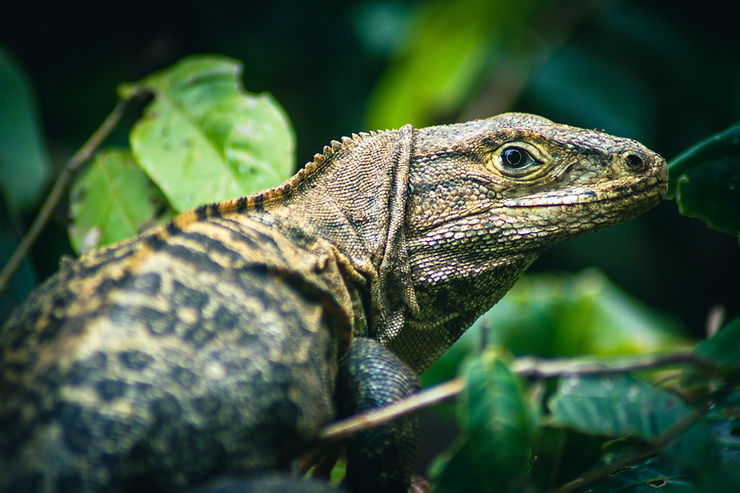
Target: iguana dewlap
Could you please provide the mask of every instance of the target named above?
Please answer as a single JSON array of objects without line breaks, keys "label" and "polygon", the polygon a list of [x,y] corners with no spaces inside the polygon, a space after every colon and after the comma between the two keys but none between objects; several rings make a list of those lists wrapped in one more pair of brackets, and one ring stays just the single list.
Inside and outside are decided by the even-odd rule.
[{"label": "iguana dewlap", "polygon": [[[221,477],[248,477],[289,466],[298,453],[313,444],[320,428],[338,417],[390,403],[418,389],[416,377],[442,354],[480,314],[497,302],[541,251],[559,241],[629,219],[655,205],[666,191],[667,169],[663,159],[635,141],[554,123],[538,116],[510,113],[487,119],[452,125],[361,134],[334,142],[286,183],[256,195],[199,208],[142,235],[67,262],[19,307],[0,331],[0,492],[183,491]],[[348,445],[347,488],[401,492],[407,487],[415,437],[413,420],[407,419],[353,439]]]}]

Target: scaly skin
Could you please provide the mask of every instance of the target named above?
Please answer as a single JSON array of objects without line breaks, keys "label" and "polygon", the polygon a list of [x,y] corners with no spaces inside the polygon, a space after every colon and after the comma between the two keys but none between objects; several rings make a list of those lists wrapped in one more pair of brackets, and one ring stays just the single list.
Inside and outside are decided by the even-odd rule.
[{"label": "scaly skin", "polygon": [[[155,230],[67,262],[14,313],[0,333],[0,491],[171,491],[205,484],[218,477],[251,476],[286,467],[301,452],[312,445],[320,428],[335,418],[390,403],[417,390],[416,377],[442,354],[480,314],[497,302],[542,250],[560,241],[629,219],[655,205],[666,191],[667,169],[663,159],[635,141],[557,124],[536,116],[513,113],[463,124],[362,134],[334,142],[288,182],[259,194],[196,209]],[[403,421],[350,441],[347,487],[403,491],[407,486],[414,439],[413,420]]]}]

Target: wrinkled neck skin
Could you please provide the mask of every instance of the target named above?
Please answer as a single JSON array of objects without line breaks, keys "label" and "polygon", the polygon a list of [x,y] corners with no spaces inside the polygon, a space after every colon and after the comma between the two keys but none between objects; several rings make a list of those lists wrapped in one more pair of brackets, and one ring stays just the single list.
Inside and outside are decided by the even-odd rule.
[{"label": "wrinkled neck skin", "polygon": [[333,245],[345,279],[356,296],[355,309],[365,312],[354,319],[364,321],[355,325],[354,334],[378,338],[389,326],[397,330],[403,325],[406,312],[415,309],[405,242],[406,215],[408,194],[408,168],[411,160],[413,128],[408,125],[400,129],[361,135],[335,143],[307,166],[316,167],[300,179],[291,183],[273,207],[267,206],[265,210],[278,219],[295,241],[306,243],[299,236],[318,238]]}]

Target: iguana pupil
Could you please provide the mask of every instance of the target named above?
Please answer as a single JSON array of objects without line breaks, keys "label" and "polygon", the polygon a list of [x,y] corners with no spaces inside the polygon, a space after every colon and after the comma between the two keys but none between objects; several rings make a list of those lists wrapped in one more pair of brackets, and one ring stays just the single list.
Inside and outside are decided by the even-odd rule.
[{"label": "iguana pupil", "polygon": [[505,163],[508,167],[513,168],[519,168],[523,167],[531,161],[532,159],[527,152],[523,150],[516,147],[510,147],[504,150],[502,155]]}]

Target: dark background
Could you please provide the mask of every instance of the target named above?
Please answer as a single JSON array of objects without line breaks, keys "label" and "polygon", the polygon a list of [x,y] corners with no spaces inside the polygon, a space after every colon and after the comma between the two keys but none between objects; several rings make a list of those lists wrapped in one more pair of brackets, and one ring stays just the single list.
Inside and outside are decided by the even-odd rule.
[{"label": "dark background", "polygon": [[[231,56],[244,63],[244,86],[251,92],[270,91],[289,114],[297,136],[297,163],[304,163],[329,140],[371,126],[366,116],[377,98],[376,88],[388,71],[403,65],[397,61],[422,2],[221,2],[198,3],[57,4],[40,7],[31,2],[4,8],[0,25],[0,42],[25,69],[35,91],[43,131],[53,164],[58,170],[115,105],[117,84],[135,80],[193,53],[217,53]],[[483,73],[458,105],[433,113],[426,123],[445,123],[511,110],[534,112],[557,121],[606,131],[638,139],[670,160],[693,143],[740,120],[740,36],[730,2],[625,1],[621,2],[553,2],[528,35],[542,45],[513,83],[501,75],[517,66],[517,58]],[[575,271],[595,265],[620,286],[649,305],[679,318],[689,332],[701,337],[709,309],[720,304],[730,318],[740,315],[740,253],[737,239],[709,229],[700,221],[679,216],[675,202],[666,202],[635,221],[563,244],[546,253],[532,269]],[[55,270],[61,253],[71,253],[66,237],[66,204],[61,204],[20,275],[40,280]],[[5,217],[14,235],[28,227],[34,209]],[[0,318],[31,287],[32,279],[3,302]],[[467,22],[440,23],[438,36],[442,39],[454,30],[466,30]],[[124,127],[109,139],[114,143],[127,141]],[[542,34],[554,25],[561,27],[557,36]],[[498,17],[490,24],[499,26],[507,21]],[[471,19],[480,14],[471,8]]]}]

